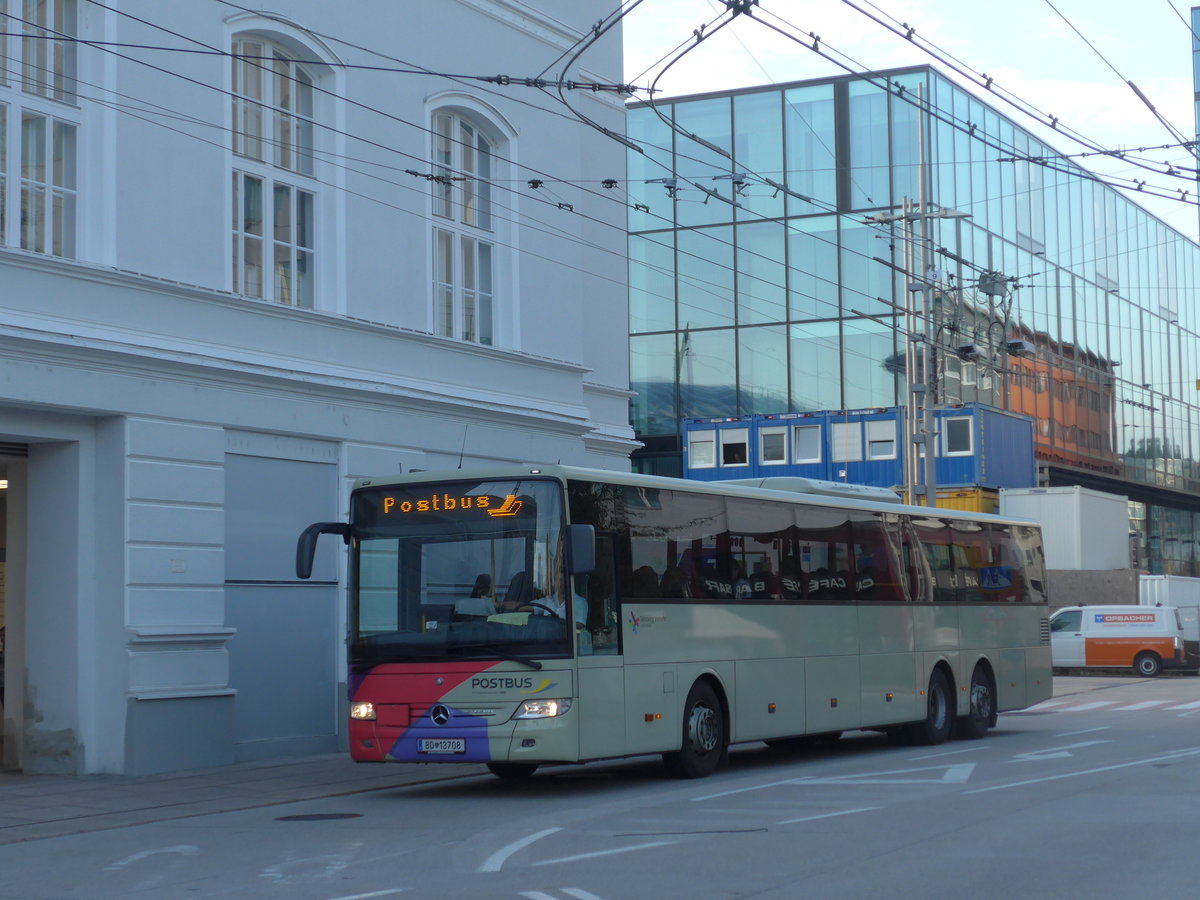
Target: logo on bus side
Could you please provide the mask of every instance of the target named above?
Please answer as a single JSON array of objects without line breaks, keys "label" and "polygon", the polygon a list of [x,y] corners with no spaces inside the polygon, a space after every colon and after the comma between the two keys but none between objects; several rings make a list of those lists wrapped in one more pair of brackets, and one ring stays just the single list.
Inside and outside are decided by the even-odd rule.
[{"label": "logo on bus side", "polygon": [[632,611],[629,615],[628,623],[633,633],[637,634],[640,628],[652,625],[658,623],[664,623],[668,620],[666,616],[633,615]]}]

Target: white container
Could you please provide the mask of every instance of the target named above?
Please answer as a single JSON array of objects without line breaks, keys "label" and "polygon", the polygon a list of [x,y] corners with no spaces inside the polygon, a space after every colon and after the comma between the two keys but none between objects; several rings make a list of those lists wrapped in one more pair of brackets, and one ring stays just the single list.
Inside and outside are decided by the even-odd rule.
[{"label": "white container", "polygon": [[1077,486],[1063,487],[1004,489],[1000,491],[1000,514],[1009,517],[1031,519],[1041,524],[1047,569],[1086,570],[1128,569],[1130,565],[1128,502],[1127,497],[1095,491]]},{"label": "white container", "polygon": [[1200,578],[1170,575],[1140,575],[1139,580],[1138,599],[1141,606],[1162,606],[1173,607],[1177,609],[1184,627],[1185,637],[1189,642],[1200,642]]}]

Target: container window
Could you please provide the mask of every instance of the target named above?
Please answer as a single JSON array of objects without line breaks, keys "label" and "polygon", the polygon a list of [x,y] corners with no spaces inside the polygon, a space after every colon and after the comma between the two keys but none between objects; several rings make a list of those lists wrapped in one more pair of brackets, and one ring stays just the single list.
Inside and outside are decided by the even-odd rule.
[{"label": "container window", "polygon": [[848,423],[831,423],[832,462],[840,462],[861,461],[863,457],[862,438],[862,422],[850,422]]},{"label": "container window", "polygon": [[720,434],[721,444],[721,466],[748,466],[748,429],[740,428],[723,430]]},{"label": "container window", "polygon": [[715,466],[715,434],[711,431],[692,433],[689,437],[688,447],[690,468],[709,468]]},{"label": "container window", "polygon": [[793,427],[793,463],[818,463],[822,460],[820,425],[802,425]]},{"label": "container window", "polygon": [[760,462],[764,465],[778,465],[787,463],[786,442],[786,429],[780,427],[779,429],[761,430],[759,434],[760,438]]},{"label": "container window", "polygon": [[947,418],[943,420],[943,455],[948,456],[960,456],[973,454],[973,437],[972,420],[966,416],[959,418]]},{"label": "container window", "polygon": [[876,420],[867,422],[868,459],[894,459],[896,455],[896,423],[892,420]]}]

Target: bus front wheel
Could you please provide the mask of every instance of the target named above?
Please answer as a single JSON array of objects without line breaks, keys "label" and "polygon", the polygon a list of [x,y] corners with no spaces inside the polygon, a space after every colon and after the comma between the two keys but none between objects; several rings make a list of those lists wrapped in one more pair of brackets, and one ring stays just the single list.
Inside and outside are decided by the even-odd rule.
[{"label": "bus front wheel", "polygon": [[489,771],[498,778],[506,780],[518,780],[530,777],[538,767],[537,764],[523,763],[494,762],[486,764]]},{"label": "bus front wheel", "polygon": [[706,777],[716,770],[726,751],[727,740],[722,708],[714,690],[707,682],[697,680],[689,693],[684,711],[681,748],[678,752],[664,753],[662,759],[671,773],[682,778],[697,778]]},{"label": "bus front wheel", "polygon": [[1162,665],[1161,658],[1155,653],[1151,651],[1143,651],[1137,655],[1134,661],[1134,669],[1137,674],[1146,677],[1155,677],[1159,675],[1162,669]]},{"label": "bus front wheel", "polygon": [[931,675],[926,696],[926,716],[924,720],[908,726],[907,735],[912,743],[926,745],[937,745],[945,742],[951,735],[954,725],[953,698],[949,683],[943,671],[939,668],[935,668]]}]

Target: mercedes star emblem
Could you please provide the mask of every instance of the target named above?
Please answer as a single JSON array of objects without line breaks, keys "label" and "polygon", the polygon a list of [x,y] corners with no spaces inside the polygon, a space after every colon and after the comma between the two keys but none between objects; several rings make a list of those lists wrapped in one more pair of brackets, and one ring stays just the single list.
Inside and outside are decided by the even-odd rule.
[{"label": "mercedes star emblem", "polygon": [[450,712],[446,706],[439,704],[432,707],[430,714],[432,721],[436,724],[440,726],[447,724],[451,717]]}]

